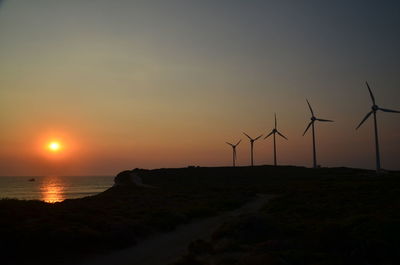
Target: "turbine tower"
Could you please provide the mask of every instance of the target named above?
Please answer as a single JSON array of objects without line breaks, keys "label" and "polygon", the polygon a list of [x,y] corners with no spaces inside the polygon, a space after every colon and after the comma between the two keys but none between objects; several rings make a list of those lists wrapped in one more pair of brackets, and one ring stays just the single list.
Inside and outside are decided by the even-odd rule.
[{"label": "turbine tower", "polygon": [[237,166],[236,165],[236,147],[240,144],[241,140],[239,140],[236,144],[232,144],[228,142],[225,142],[232,147],[233,151],[233,167]]},{"label": "turbine tower", "polygon": [[263,139],[267,139],[269,136],[273,135],[274,151],[274,166],[277,166],[276,149],[276,134],[280,135],[282,137],[287,140],[288,140],[287,137],[286,137],[277,130],[277,125],[276,112],[275,115],[275,125],[274,129]]},{"label": "turbine tower", "polygon": [[375,98],[369,86],[368,82],[366,82],[366,85],[368,89],[372,102],[372,104],[371,111],[366,114],[366,115],[357,127],[356,130],[369,118],[371,114],[373,114],[374,120],[375,141],[376,153],[376,172],[379,173],[381,169],[380,158],[379,146],[378,135],[377,118],[376,114],[378,110],[380,110],[384,112],[399,113],[400,113],[400,111],[393,110],[381,108],[380,107],[376,105]]},{"label": "turbine tower", "polygon": [[260,138],[261,137],[263,136],[261,135],[255,138],[254,139],[249,136],[249,135],[243,132],[243,134],[247,136],[249,139],[251,147],[251,166],[255,165],[254,164],[253,157],[253,148],[254,142]]},{"label": "turbine tower", "polygon": [[306,100],[308,105],[312,116],[311,115],[311,120],[304,132],[303,135],[304,136],[310,127],[311,125],[312,127],[312,133],[313,151],[313,167],[316,168],[317,166],[316,152],[315,139],[315,121],[328,122],[333,122],[332,120],[322,119],[315,117],[313,110],[310,104],[306,98]]}]

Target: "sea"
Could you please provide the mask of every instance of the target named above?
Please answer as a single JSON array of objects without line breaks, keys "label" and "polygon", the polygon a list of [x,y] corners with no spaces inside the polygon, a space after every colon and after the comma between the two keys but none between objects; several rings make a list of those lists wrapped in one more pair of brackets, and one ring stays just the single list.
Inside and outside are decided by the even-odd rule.
[{"label": "sea", "polygon": [[97,194],[104,191],[113,186],[114,182],[114,176],[33,176],[29,177],[15,176],[0,176],[0,199],[11,198],[25,200],[39,200],[51,203],[60,202],[66,199],[80,198]]}]

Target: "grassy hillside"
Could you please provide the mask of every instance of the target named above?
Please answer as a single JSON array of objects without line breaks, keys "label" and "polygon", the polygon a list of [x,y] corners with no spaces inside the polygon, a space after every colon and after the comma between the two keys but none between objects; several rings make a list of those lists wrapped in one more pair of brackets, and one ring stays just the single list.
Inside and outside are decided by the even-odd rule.
[{"label": "grassy hillside", "polygon": [[[281,195],[266,204],[259,213],[238,217],[224,224],[214,232],[212,239],[208,242],[194,241],[189,247],[189,254],[176,264],[222,264],[254,265],[261,264],[305,264],[400,264],[400,175],[393,172],[384,176],[374,176],[371,172],[341,169],[321,169],[311,173],[306,177],[300,174],[297,178],[285,177],[278,181],[272,181],[277,190],[281,189]],[[281,185],[287,185],[284,189]]]},{"label": "grassy hillside", "polygon": [[[256,193],[276,194],[280,195],[255,216],[243,217],[216,230],[213,242],[206,242],[214,249],[221,241],[234,242],[219,254],[192,254],[184,262],[199,260],[206,264],[230,251],[240,249],[240,258],[234,261],[240,264],[251,264],[240,260],[245,257],[258,258],[258,253],[268,253],[266,259],[275,258],[294,264],[309,264],[313,260],[333,260],[342,262],[352,255],[360,260],[364,252],[372,255],[370,248],[379,249],[372,258],[381,261],[384,255],[390,261],[397,257],[393,254],[398,245],[399,213],[399,173],[394,172],[382,177],[374,177],[374,173],[369,171],[343,168],[327,169],[311,169],[296,167],[279,167],[262,166],[258,167],[218,168],[193,168],[146,170],[134,170],[145,182],[158,188],[140,188],[132,185],[115,187],[95,196],[52,204],[36,201],[0,200],[0,245],[4,258],[15,263],[43,263],[56,264],[68,255],[69,259],[79,259],[90,254],[106,252],[132,245],[149,236],[174,229],[178,225],[238,207],[254,197]],[[273,244],[279,245],[271,250],[264,248]],[[255,231],[247,231],[246,227],[255,227]],[[388,255],[383,249],[394,255]]]}]

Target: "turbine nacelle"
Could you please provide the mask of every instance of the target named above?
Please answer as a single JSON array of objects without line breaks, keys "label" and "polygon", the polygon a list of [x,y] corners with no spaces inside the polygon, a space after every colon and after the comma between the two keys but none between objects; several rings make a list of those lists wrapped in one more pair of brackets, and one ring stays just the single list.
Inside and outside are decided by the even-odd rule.
[{"label": "turbine nacelle", "polygon": [[368,89],[372,103],[373,104],[371,108],[372,110],[365,115],[365,116],[356,128],[356,131],[373,113],[374,124],[375,138],[375,142],[376,162],[376,171],[378,174],[381,170],[381,163],[380,158],[379,143],[378,132],[376,112],[379,110],[384,112],[395,113],[400,113],[400,111],[383,108],[380,108],[376,103],[376,101],[373,93],[368,83],[366,81],[366,85]]},{"label": "turbine nacelle", "polygon": [[374,113],[374,114],[379,110],[384,112],[395,113],[400,113],[400,111],[383,108],[380,108],[376,103],[375,98],[371,89],[368,83],[366,82],[367,87],[373,104],[371,107],[371,111],[367,113],[363,119],[356,128],[357,130],[370,116],[370,115]]},{"label": "turbine nacelle", "polygon": [[323,122],[334,122],[331,120],[323,119],[315,117],[314,111],[313,110],[308,100],[306,98],[307,104],[311,113],[311,117],[310,120],[311,120],[308,124],[304,132],[303,131],[303,136],[306,134],[310,127],[312,128],[312,132],[313,148],[313,167],[316,168],[317,166],[316,152],[315,143],[315,134],[314,129],[315,123],[316,121]]},{"label": "turbine nacelle", "polygon": [[235,144],[233,144],[229,142],[226,142],[226,144],[230,145],[232,147],[233,153],[233,167],[237,166],[236,165],[236,147],[240,144],[241,140],[241,139]]},{"label": "turbine nacelle", "polygon": [[261,137],[263,136],[261,135],[257,136],[259,137],[253,138],[251,137],[247,134],[243,132],[244,135],[249,139],[250,143],[252,143],[259,139]]},{"label": "turbine nacelle", "polygon": [[311,120],[305,130],[303,134],[303,136],[305,135],[308,130],[311,126],[314,126],[315,121],[326,122],[334,122],[331,120],[323,119],[315,117],[314,111],[313,110],[308,100],[306,99],[308,106],[310,110],[312,116],[311,116],[310,120]]},{"label": "turbine nacelle", "polygon": [[269,136],[277,134],[286,139],[287,140],[288,140],[286,136],[285,136],[277,130],[277,124],[276,113],[275,115],[275,126],[270,133],[266,135],[264,139],[267,139]]},{"label": "turbine nacelle", "polygon": [[273,135],[273,142],[274,160],[274,166],[277,166],[277,162],[276,147],[276,134],[277,134],[283,138],[287,140],[289,139],[277,130],[277,123],[276,112],[274,115],[274,127],[271,131],[264,139],[266,139],[272,135]]},{"label": "turbine nacelle", "polygon": [[244,132],[242,133],[249,139],[251,148],[251,166],[253,166],[254,165],[253,160],[253,145],[255,141],[262,137],[262,134],[255,138],[250,137],[249,135]]},{"label": "turbine nacelle", "polygon": [[241,140],[241,139],[235,144],[233,144],[229,142],[227,142],[225,143],[229,145],[234,149],[240,144]]}]

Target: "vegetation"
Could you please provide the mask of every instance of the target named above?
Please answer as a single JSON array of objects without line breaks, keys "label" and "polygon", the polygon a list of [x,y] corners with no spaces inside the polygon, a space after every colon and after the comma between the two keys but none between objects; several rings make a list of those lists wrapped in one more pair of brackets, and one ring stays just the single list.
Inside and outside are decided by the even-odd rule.
[{"label": "vegetation", "polygon": [[4,260],[17,264],[29,263],[56,264],[67,256],[72,259],[79,259],[87,255],[105,252],[133,245],[147,237],[173,229],[178,225],[236,208],[253,198],[258,193],[279,194],[258,213],[239,217],[221,226],[210,241],[194,241],[189,247],[190,254],[181,260],[180,264],[309,264],[393,264],[398,260],[400,231],[400,181],[398,172],[393,172],[384,176],[376,177],[369,171],[343,168],[327,169],[311,169],[296,167],[263,167],[162,169],[154,170],[134,170],[146,183],[157,188],[143,188],[132,185],[117,186],[95,196],[50,204],[38,201],[0,200],[0,231],[2,239],[0,243]]},{"label": "vegetation", "polygon": [[320,169],[320,176],[302,181],[302,176],[295,180],[281,179],[287,186],[281,195],[266,204],[258,213],[240,216],[223,225],[215,231],[211,240],[207,242],[195,241],[188,248],[189,254],[176,264],[236,264],[240,265],[275,264],[398,264],[400,260],[400,174],[393,172],[384,176],[376,177],[371,173],[354,170],[338,169]]}]

